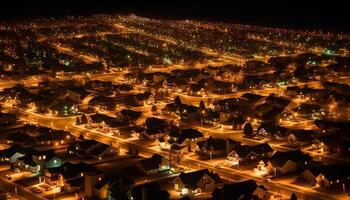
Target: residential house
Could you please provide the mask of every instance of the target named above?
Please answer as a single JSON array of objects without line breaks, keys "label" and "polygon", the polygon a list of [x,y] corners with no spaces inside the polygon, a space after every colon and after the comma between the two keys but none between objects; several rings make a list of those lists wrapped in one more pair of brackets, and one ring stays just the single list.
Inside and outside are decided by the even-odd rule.
[{"label": "residential house", "polygon": [[16,164],[15,162],[15,167],[21,170],[29,171],[33,173],[39,173],[42,169],[40,165],[41,164],[39,164],[33,160],[33,158],[29,155],[25,155],[25,156],[18,158]]},{"label": "residential house", "polygon": [[132,123],[134,123],[141,117],[142,113],[143,112],[130,110],[124,109],[120,111],[120,113],[124,119],[131,122]]},{"label": "residential house", "polygon": [[291,144],[289,145],[296,146],[305,146],[310,144],[314,142],[315,141],[315,137],[317,133],[315,131],[311,130],[297,130],[292,133],[290,133],[287,137],[287,141]]},{"label": "residential house", "polygon": [[108,95],[113,93],[113,86],[112,82],[108,81],[105,81],[95,80],[93,81],[89,81],[89,82],[85,84],[85,89],[86,87],[89,91],[90,90],[103,94]]},{"label": "residential house", "polygon": [[230,152],[227,157],[228,160],[236,161],[237,165],[240,163],[242,163],[254,161],[267,157],[273,153],[273,149],[271,148],[269,144],[265,143],[261,144],[255,145],[254,146],[242,145],[238,145],[233,148],[233,151]]},{"label": "residential house", "polygon": [[139,107],[145,105],[147,103],[152,103],[151,98],[152,100],[153,96],[152,93],[148,92],[143,93],[135,94],[125,96],[124,99],[124,104],[128,106],[135,107]]},{"label": "residential house", "polygon": [[18,160],[14,163],[14,167],[24,170],[30,171],[34,173],[38,173],[46,168],[54,167],[58,167],[62,164],[60,159],[56,157],[55,152],[52,150],[45,150],[43,151],[32,148],[25,148],[24,151],[25,155],[17,159]]},{"label": "residential house", "polygon": [[222,181],[220,177],[216,174],[210,172],[206,169],[202,169],[204,170],[200,170],[191,172],[184,173],[182,172],[178,177],[177,176],[173,182],[174,186],[174,190],[178,191],[183,195],[188,195],[193,196],[199,193],[207,192],[210,193],[217,187],[221,184],[222,184]]},{"label": "residential house", "polygon": [[214,111],[210,109],[211,110],[206,111],[206,114],[203,116],[202,121],[205,124],[212,125],[216,125],[220,120],[220,113],[216,111]]},{"label": "residential house", "polygon": [[33,161],[40,165],[41,169],[45,168],[47,161],[53,159],[51,158],[57,159],[56,162],[58,162],[59,161],[55,154],[56,153],[52,150],[43,150],[45,151],[35,149],[33,148],[26,148],[26,156],[30,156],[31,157]]},{"label": "residential house", "polygon": [[169,126],[167,122],[163,119],[151,117],[152,118],[147,118],[144,125],[145,128],[142,133],[145,137],[151,139],[156,139],[165,136],[168,130]]},{"label": "residential house", "polygon": [[68,96],[67,98],[72,101],[79,104],[88,104],[89,101],[94,97],[91,93],[86,91],[84,87],[73,87],[75,88],[70,88],[68,91]]},{"label": "residential house", "polygon": [[187,147],[189,152],[191,152],[195,147],[197,143],[198,142],[203,139],[204,139],[204,135],[202,133],[195,129],[187,128],[189,129],[183,129],[179,131],[179,135],[177,136],[176,143],[180,145],[186,145]]},{"label": "residential house", "polygon": [[35,125],[31,124],[25,124],[25,125],[16,129],[16,130],[18,133],[22,133],[28,135],[32,137],[36,137],[39,136],[39,132],[38,131],[39,127]]},{"label": "residential house", "polygon": [[350,152],[350,139],[349,139],[344,136],[338,134],[334,134],[332,135],[325,135],[317,138],[319,146],[322,147],[322,151],[337,155],[348,155]]},{"label": "residential house", "polygon": [[114,111],[116,109],[117,103],[117,99],[113,97],[98,96],[93,98],[88,102],[89,107],[90,106],[92,106],[98,109],[101,109]]},{"label": "residential house", "polygon": [[25,145],[29,145],[35,143],[35,139],[30,136],[26,134],[22,133],[18,132],[20,133],[13,133],[7,136],[5,140],[6,143],[9,144],[14,144]]},{"label": "residential house", "polygon": [[150,200],[169,200],[169,196],[170,196],[168,192],[161,187],[163,186],[156,182],[150,182],[152,183],[148,183],[136,186],[131,190],[131,199]]},{"label": "residential house", "polygon": [[337,165],[326,165],[316,166],[310,167],[303,172],[302,176],[305,181],[312,185],[316,185],[317,187],[326,188],[337,188],[342,190],[344,186],[348,188],[350,181],[350,174],[348,170],[348,166],[336,164]]},{"label": "residential house", "polygon": [[50,185],[62,187],[65,191],[69,192],[73,192],[78,190],[82,188],[84,184],[84,175],[87,173],[97,172],[98,171],[94,166],[81,162],[75,164],[73,163],[67,162],[65,163],[59,167],[53,168],[49,168],[44,170],[44,181]]},{"label": "residential house", "polygon": [[106,175],[102,172],[98,171],[96,172],[91,172],[85,173],[84,179],[85,191],[86,196],[90,198],[106,199],[108,194],[108,190],[112,181],[107,177],[104,176]]},{"label": "residential house", "polygon": [[271,122],[265,122],[263,123],[257,128],[256,135],[261,138],[265,138],[272,139],[282,140],[286,138],[291,132],[292,131],[288,129],[277,124],[278,123],[273,122],[269,121]]},{"label": "residential house", "polygon": [[40,135],[36,137],[35,138],[36,142],[41,145],[52,145],[56,146],[63,145],[67,145],[74,141],[74,138],[69,132],[61,130],[43,129],[40,130]]},{"label": "residential house", "polygon": [[321,117],[325,115],[326,114],[324,109],[319,105],[313,104],[305,104],[305,103],[293,109],[293,112],[296,113],[297,113],[297,115],[302,117],[312,119],[316,119]]},{"label": "residential house", "polygon": [[137,165],[138,169],[143,173],[147,175],[154,174],[158,174],[156,173],[161,172],[170,170],[170,164],[168,159],[160,155],[156,154],[155,153],[152,157],[140,160]]},{"label": "residential house", "polygon": [[119,199],[129,199],[131,198],[130,191],[134,186],[135,185],[134,181],[129,178],[131,177],[123,176],[119,176],[115,178],[109,183],[109,187],[110,186],[107,193],[108,194],[108,198]]},{"label": "residential house", "polygon": [[16,144],[6,149],[0,150],[0,159],[1,163],[5,163],[12,164],[16,162],[17,162],[18,158],[25,156],[25,149],[21,146]]},{"label": "residential house", "polygon": [[222,81],[212,80],[214,81],[210,81],[207,88],[208,91],[219,94],[226,94],[231,93],[237,90],[234,84],[230,82],[226,82]]},{"label": "residential house", "polygon": [[87,157],[92,158],[100,159],[116,155],[120,152],[117,148],[113,147],[112,146],[97,142],[93,140],[82,140],[84,141],[79,141],[72,144],[68,147],[68,154],[72,156],[75,156],[85,158]]},{"label": "residential house", "polygon": [[239,145],[239,142],[234,141],[230,139],[225,139],[215,138],[209,137],[208,139],[198,142],[196,152],[199,156],[200,157],[204,159],[209,159],[222,156],[226,156],[229,152],[231,152],[234,147],[234,146]]},{"label": "residential house", "polygon": [[264,159],[266,164],[266,174],[274,176],[294,172],[298,170],[302,170],[304,169],[312,163],[312,158],[307,154],[305,154],[299,150],[292,150],[294,151],[282,152],[278,151],[274,153],[271,157]]},{"label": "residential house", "polygon": [[178,97],[177,96],[174,103],[167,104],[162,110],[163,113],[168,114],[175,114],[181,117],[181,119],[194,120],[198,119],[200,116],[200,108],[192,105],[187,105],[182,103],[180,98]]},{"label": "residential house", "polygon": [[225,184],[222,188],[218,188],[213,191],[213,199],[215,200],[230,199],[234,200],[243,199],[266,199],[268,194],[267,195],[267,191],[265,187],[261,185],[260,186],[253,180],[246,180],[248,181],[236,182],[238,183]]},{"label": "residential house", "polygon": [[260,105],[255,108],[255,119],[265,122],[276,122],[280,120],[278,119],[281,119],[283,115],[283,113],[285,109],[281,107],[274,106],[266,103]]}]

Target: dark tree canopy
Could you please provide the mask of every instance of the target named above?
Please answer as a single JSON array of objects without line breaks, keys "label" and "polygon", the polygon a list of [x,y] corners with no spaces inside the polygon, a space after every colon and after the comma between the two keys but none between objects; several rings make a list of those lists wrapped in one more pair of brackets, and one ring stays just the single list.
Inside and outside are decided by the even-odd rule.
[{"label": "dark tree canopy", "polygon": [[245,124],[244,127],[243,133],[247,136],[249,136],[253,135],[253,128],[252,124],[248,122],[248,123]]},{"label": "dark tree canopy", "polygon": [[179,96],[176,96],[176,97],[174,101],[177,106],[182,105],[182,102]]}]

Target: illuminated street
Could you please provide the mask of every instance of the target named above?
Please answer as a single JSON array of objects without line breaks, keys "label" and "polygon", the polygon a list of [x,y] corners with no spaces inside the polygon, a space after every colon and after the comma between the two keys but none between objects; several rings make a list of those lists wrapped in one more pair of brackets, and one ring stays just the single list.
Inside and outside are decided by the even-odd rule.
[{"label": "illuminated street", "polygon": [[283,200],[310,199],[349,199],[350,189],[350,117],[350,35],[342,32],[307,31],[192,19],[162,19],[142,17],[134,14],[117,15],[98,14],[90,16],[36,19],[32,21],[6,22],[0,23],[0,177],[0,195],[6,199],[116,199],[120,200],[215,199],[279,199]]}]

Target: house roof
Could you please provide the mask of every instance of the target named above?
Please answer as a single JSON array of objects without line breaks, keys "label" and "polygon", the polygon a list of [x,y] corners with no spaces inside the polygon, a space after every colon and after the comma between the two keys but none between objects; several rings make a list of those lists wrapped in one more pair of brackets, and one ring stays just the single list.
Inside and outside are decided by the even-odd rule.
[{"label": "house roof", "polygon": [[124,99],[124,103],[129,106],[136,107],[142,106],[142,104],[138,98],[134,95],[127,95],[129,96],[125,96]]},{"label": "house roof", "polygon": [[72,179],[66,181],[67,183],[68,184],[72,187],[79,187],[83,185],[84,183],[84,177],[80,177]]},{"label": "house roof", "polygon": [[251,146],[252,151],[258,154],[264,154],[273,152],[273,150],[269,144],[267,143],[261,143],[263,144],[259,144],[257,145]]},{"label": "house roof", "polygon": [[71,135],[68,132],[64,131],[58,131],[54,130],[53,132],[52,130],[52,134],[48,133],[46,134],[42,134],[37,137],[36,138],[37,141],[47,141],[58,140],[62,140],[66,139],[67,135]]},{"label": "house roof", "polygon": [[171,112],[175,112],[177,109],[177,105],[174,103],[168,103],[162,110],[168,111]]},{"label": "house roof", "polygon": [[139,111],[127,110],[129,109],[124,109],[119,112],[125,117],[131,120],[135,120],[134,121],[138,119],[142,114],[143,113]]},{"label": "house roof", "polygon": [[25,154],[25,149],[21,146],[17,144],[12,145],[9,149],[8,147],[8,149],[0,150],[0,157],[10,157],[16,153],[19,152],[17,153]]},{"label": "house roof", "polygon": [[163,157],[158,154],[154,154],[151,158],[148,158],[140,160],[140,163],[141,165],[146,171],[151,170],[158,169],[160,164],[161,164]]},{"label": "house roof", "polygon": [[246,93],[244,94],[239,98],[242,99],[246,100],[253,103],[254,103],[262,99],[263,98],[265,97],[263,96],[251,93]]},{"label": "house roof", "polygon": [[88,102],[88,103],[93,105],[95,104],[108,105],[113,106],[117,104],[117,99],[113,97],[97,96],[95,97]]},{"label": "house roof", "polygon": [[45,155],[47,158],[48,159],[54,156],[55,156],[55,154],[54,150],[48,150],[42,151],[32,148],[25,148],[26,152],[30,155],[39,156]]},{"label": "house roof", "polygon": [[142,101],[146,100],[152,96],[152,93],[150,92],[143,92],[145,93],[141,93],[135,94],[135,96],[138,100]]},{"label": "house roof", "polygon": [[100,142],[98,142],[94,140],[84,140],[82,141],[76,142],[76,144],[79,148],[83,149],[87,149],[91,147],[92,146],[94,146],[98,144]]},{"label": "house roof", "polygon": [[308,169],[315,177],[321,174],[326,177],[329,181],[331,181],[339,179],[347,179],[350,177],[350,173],[348,169],[349,167],[345,165],[336,164],[334,165],[327,165],[315,166]]},{"label": "house roof", "polygon": [[290,130],[284,127],[280,126],[274,122],[265,122],[263,123],[259,126],[257,130],[260,131],[262,129],[263,129],[268,133],[272,135],[279,135],[283,136],[287,135],[287,133],[291,132]]},{"label": "house roof", "polygon": [[190,128],[186,129],[182,129],[180,132],[180,137],[186,138],[187,139],[191,139],[203,137],[203,134],[199,131],[197,129],[193,129]]},{"label": "house roof", "polygon": [[56,174],[60,173],[62,169],[61,166],[59,167],[47,168],[46,170],[51,174]]},{"label": "house roof", "polygon": [[279,97],[275,96],[271,96],[271,95],[267,97],[266,100],[267,103],[271,104],[284,108],[292,101]]},{"label": "house roof", "polygon": [[265,143],[261,144],[255,145],[254,146],[242,145],[238,145],[234,147],[234,150],[240,158],[244,158],[248,156],[249,154],[253,153],[259,155],[265,154],[273,152],[273,150],[270,146],[269,144]]},{"label": "house roof", "polygon": [[168,126],[167,122],[163,119],[152,117],[146,119],[145,125],[147,129],[159,129],[163,130]]},{"label": "house roof", "polygon": [[296,137],[298,141],[305,142],[310,142],[314,140],[315,138],[316,132],[312,130],[297,130],[292,133],[295,137]]},{"label": "house roof", "polygon": [[245,122],[245,118],[244,120],[242,115],[237,116],[239,117],[233,117],[231,118],[227,121],[222,124],[235,125],[243,125]]},{"label": "house roof", "polygon": [[210,150],[222,150],[226,149],[226,143],[227,141],[223,139],[219,138],[215,138],[209,137],[207,140],[203,141],[197,143],[197,146],[201,149],[205,147],[206,148]]},{"label": "house roof", "polygon": [[86,87],[72,87],[74,88],[70,88],[69,90],[76,93],[81,95],[81,97],[79,98],[83,99],[89,95],[90,93],[91,92],[87,92],[85,88]]},{"label": "house roof", "polygon": [[129,124],[127,122],[120,120],[116,119],[118,118],[113,117],[103,114],[94,114],[90,116],[90,119],[95,123],[99,123],[103,122],[107,125],[111,127],[116,127],[125,125]]},{"label": "house roof", "polygon": [[164,133],[164,130],[160,129],[150,128],[148,128],[144,131],[146,131],[146,134],[150,136],[151,135],[155,135]]},{"label": "house roof", "polygon": [[220,113],[216,111],[210,110],[209,110],[204,117],[205,119],[212,120],[219,120],[220,118]]},{"label": "house roof", "polygon": [[271,162],[273,166],[283,166],[288,160],[292,161],[296,163],[302,163],[311,161],[313,159],[307,154],[305,154],[299,150],[293,150],[295,151],[282,152],[278,151],[268,158],[265,160]]},{"label": "house roof", "polygon": [[197,185],[201,178],[205,175],[209,176],[215,183],[217,183],[221,182],[221,178],[216,174],[209,172],[209,170],[208,169],[205,169],[201,170],[190,172],[185,173],[181,172],[181,173],[178,177],[182,182],[185,186],[185,187],[190,188],[197,187]]},{"label": "house roof", "polygon": [[13,133],[6,137],[7,140],[12,140],[10,141],[25,143],[33,143],[34,141],[34,139],[28,135],[24,133]]},{"label": "house roof", "polygon": [[170,137],[179,138],[180,136],[180,131],[181,131],[179,127],[175,126],[170,126],[169,129],[169,135]]},{"label": "house roof", "polygon": [[38,164],[34,161],[33,160],[31,156],[27,155],[19,158],[17,159],[21,161],[26,165],[30,165],[28,166],[36,167]]},{"label": "house roof", "polygon": [[240,158],[244,158],[248,156],[251,153],[255,153],[253,152],[252,152],[251,147],[247,145],[241,145],[234,147],[234,152],[236,152],[236,153]]},{"label": "house roof", "polygon": [[25,125],[17,129],[19,132],[25,133],[30,132],[34,132],[38,130],[38,126],[31,124],[25,124]]},{"label": "house roof", "polygon": [[135,199],[142,199],[161,200],[165,199],[163,200],[169,199],[169,194],[166,190],[162,190],[162,186],[160,183],[154,182],[149,182],[147,183],[135,186],[131,191],[134,198]]},{"label": "house roof", "polygon": [[105,144],[99,143],[100,144],[96,145],[96,147],[91,150],[93,151],[90,151],[90,154],[94,156],[98,156],[100,155],[111,147],[111,146]]},{"label": "house roof", "polygon": [[179,104],[177,108],[181,111],[186,111],[187,114],[192,113],[196,113],[198,110],[200,108],[192,105],[181,104],[180,106]]},{"label": "house roof", "polygon": [[106,185],[107,184],[111,183],[111,180],[110,179],[105,177],[106,178],[104,178],[100,181],[95,184],[94,188],[99,189],[100,189]]},{"label": "house roof", "polygon": [[254,180],[248,180],[246,181],[229,184],[224,185],[222,188],[218,188],[214,190],[213,194],[214,198],[223,199],[251,199],[255,190],[259,187],[258,186]]},{"label": "house roof", "polygon": [[320,105],[312,104],[304,103],[299,106],[293,109],[293,111],[301,113],[310,113],[314,111],[319,111],[322,107]]},{"label": "house roof", "polygon": [[99,171],[92,165],[91,165],[81,162],[77,163],[73,164],[75,163],[66,162],[57,169],[52,168],[55,170],[57,170],[57,172],[63,175],[66,179],[69,178],[74,178],[80,175],[80,173],[85,172],[94,172]]}]

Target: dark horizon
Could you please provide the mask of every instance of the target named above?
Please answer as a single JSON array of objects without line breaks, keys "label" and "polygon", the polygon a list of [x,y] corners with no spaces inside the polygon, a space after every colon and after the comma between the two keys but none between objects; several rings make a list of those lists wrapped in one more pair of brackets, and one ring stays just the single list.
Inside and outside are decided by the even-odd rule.
[{"label": "dark horizon", "polygon": [[0,18],[2,21],[23,20],[44,17],[62,17],[67,15],[80,16],[99,14],[129,14],[133,13],[137,15],[154,18],[169,19],[192,19],[239,23],[271,27],[316,30],[320,30],[336,32],[350,32],[350,28],[348,25],[349,17],[346,13],[346,3],[334,2],[330,5],[322,2],[304,2],[300,0],[294,1],[282,2],[274,0],[269,0],[261,1],[253,0],[233,2],[223,1],[216,2],[209,0],[199,1],[195,0],[187,2],[183,0],[174,1],[148,0],[117,1],[111,0],[76,0],[72,2],[69,0],[54,0],[50,1],[38,0],[22,2],[21,0],[16,0],[5,3],[0,9],[1,14]]}]

